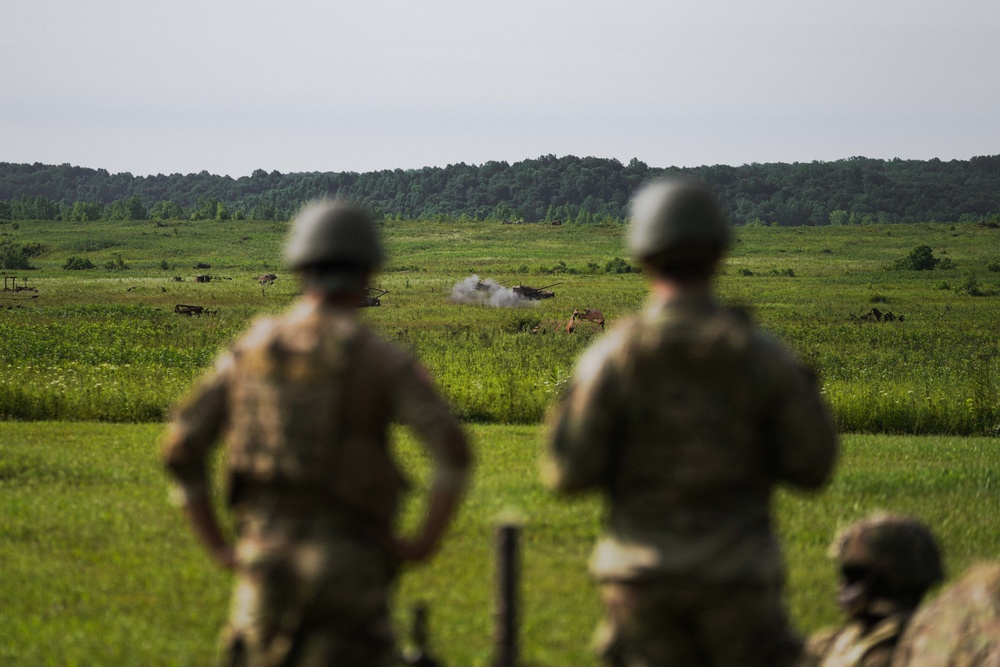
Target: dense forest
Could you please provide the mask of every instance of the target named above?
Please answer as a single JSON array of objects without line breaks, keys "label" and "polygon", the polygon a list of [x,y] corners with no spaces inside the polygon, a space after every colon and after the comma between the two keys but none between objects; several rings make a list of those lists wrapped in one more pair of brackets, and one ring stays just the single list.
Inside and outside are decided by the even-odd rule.
[{"label": "dense forest", "polygon": [[545,156],[513,163],[490,161],[478,166],[461,163],[446,166],[366,172],[279,173],[260,170],[239,179],[207,173],[142,176],[67,165],[0,163],[0,220],[47,219],[83,221],[103,219],[289,219],[305,200],[323,196],[340,196],[361,202],[381,217],[399,219],[441,219],[555,221],[583,223],[617,221],[625,218],[628,199],[639,183],[658,175],[694,177],[714,190],[735,224],[800,225],[902,223],[934,220],[943,222],[1000,220],[1000,155],[948,161],[882,160],[857,157],[830,162],[750,164],[737,167],[719,165],[690,168],[654,168],[634,158],[626,165],[615,159]]}]

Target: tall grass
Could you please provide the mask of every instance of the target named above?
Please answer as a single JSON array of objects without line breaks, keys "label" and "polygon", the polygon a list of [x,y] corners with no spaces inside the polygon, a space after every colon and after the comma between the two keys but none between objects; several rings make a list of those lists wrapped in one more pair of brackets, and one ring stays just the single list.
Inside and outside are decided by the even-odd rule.
[{"label": "tall grass", "polygon": [[199,323],[145,306],[94,306],[42,308],[11,311],[0,319],[0,369],[6,370],[0,377],[0,418],[27,420],[75,419],[110,421],[153,421],[162,419],[169,407],[213,358],[217,348],[233,336],[244,323],[215,320]]},{"label": "tall grass", "polygon": [[[1000,258],[1000,234],[986,227],[929,224],[851,228],[743,228],[718,282],[724,301],[750,307],[761,325],[794,348],[818,374],[842,429],[851,432],[990,434],[1000,429],[1000,369],[995,332],[1000,331],[1000,274],[983,269]],[[159,420],[181,393],[253,316],[284,309],[298,294],[294,279],[278,268],[285,224],[205,221],[158,229],[151,223],[87,223],[25,222],[17,232],[19,242],[40,241],[47,247],[34,272],[22,272],[39,291],[37,300],[1,296],[0,339],[0,419]],[[574,336],[561,332],[574,308],[600,307],[611,324],[641,308],[647,292],[642,275],[605,273],[602,266],[625,255],[620,227],[393,222],[383,226],[391,259],[374,284],[389,290],[381,306],[361,313],[374,329],[418,354],[463,418],[477,422],[536,423],[571,373],[576,358],[596,333],[582,327]],[[515,310],[450,303],[451,286],[473,273],[505,284],[556,285],[556,297]],[[898,271],[885,268],[924,242],[956,265],[951,271]],[[83,252],[101,266],[109,253],[120,253],[131,268],[123,272],[62,270],[66,257]],[[875,307],[906,317],[903,322],[861,323],[851,319]],[[175,304],[204,305],[219,314],[191,319],[173,314]],[[961,284],[963,272],[981,269],[976,296],[941,284]],[[280,275],[276,284],[262,288],[252,277],[274,269]],[[212,273],[211,283],[194,283],[193,275]],[[197,262],[211,263],[210,270],[194,269]]]}]

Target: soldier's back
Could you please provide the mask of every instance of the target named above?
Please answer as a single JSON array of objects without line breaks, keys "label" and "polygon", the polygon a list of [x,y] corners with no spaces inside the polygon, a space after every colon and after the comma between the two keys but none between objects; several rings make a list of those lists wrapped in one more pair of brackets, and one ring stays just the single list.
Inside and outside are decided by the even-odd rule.
[{"label": "soldier's back", "polygon": [[[346,510],[387,525],[396,511],[399,495],[405,484],[387,447],[387,429],[393,417],[393,373],[407,364],[408,357],[361,326],[350,314],[307,306],[298,307],[280,319],[260,321],[234,348],[233,409],[227,434],[229,472],[255,490],[281,496],[291,494],[314,498],[321,509],[325,497]],[[308,510],[305,504],[298,504],[295,514]]]},{"label": "soldier's back", "polygon": [[[612,500],[608,519],[609,533],[599,544],[591,565],[598,577],[624,579],[651,574],[694,575],[710,581],[773,583],[781,578],[780,551],[769,528],[770,496],[776,482],[822,480],[829,470],[835,441],[814,387],[805,380],[801,365],[775,340],[759,331],[745,314],[722,307],[706,295],[695,295],[650,307],[642,316],[626,322],[580,362],[581,383],[607,376],[618,398],[616,407],[608,403],[591,406],[604,416],[591,416],[591,409],[576,411],[597,424],[596,433],[614,433],[615,443],[603,474]],[[613,420],[618,426],[602,425],[601,420]],[[635,545],[642,545],[643,554],[636,553]]]}]

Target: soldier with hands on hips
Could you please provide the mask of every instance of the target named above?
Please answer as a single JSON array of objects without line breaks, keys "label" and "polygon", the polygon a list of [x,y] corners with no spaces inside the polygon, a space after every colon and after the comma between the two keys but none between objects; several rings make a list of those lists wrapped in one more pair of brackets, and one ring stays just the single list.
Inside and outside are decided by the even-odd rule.
[{"label": "soldier with hands on hips", "polygon": [[[225,664],[256,666],[392,665],[396,657],[388,607],[399,564],[426,560],[437,550],[460,502],[472,464],[465,434],[423,369],[407,352],[378,338],[355,318],[370,276],[384,262],[383,250],[373,221],[363,209],[344,202],[327,200],[307,205],[295,219],[286,250],[286,261],[302,280],[303,295],[286,314],[258,319],[176,409],[165,437],[164,460],[195,533],[219,565],[234,570],[236,580],[229,623],[224,636]],[[434,463],[423,522],[413,537],[398,536],[395,527],[407,481],[389,451],[389,428],[394,421],[410,426]],[[226,447],[227,502],[238,523],[235,545],[226,541],[211,504],[210,463],[214,446],[222,440]]]}]

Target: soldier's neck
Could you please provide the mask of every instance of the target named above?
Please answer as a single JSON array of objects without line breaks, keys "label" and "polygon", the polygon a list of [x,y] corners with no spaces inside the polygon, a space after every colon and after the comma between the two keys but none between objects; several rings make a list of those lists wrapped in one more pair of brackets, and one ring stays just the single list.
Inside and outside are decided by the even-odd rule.
[{"label": "soldier's neck", "polygon": [[710,281],[686,282],[681,282],[661,277],[654,277],[650,285],[650,291],[653,298],[661,302],[668,302],[682,298],[697,296],[711,296],[711,285]]},{"label": "soldier's neck", "polygon": [[318,307],[331,308],[340,308],[353,309],[360,307],[361,295],[356,292],[328,292],[323,290],[309,289],[303,294],[302,298]]}]

